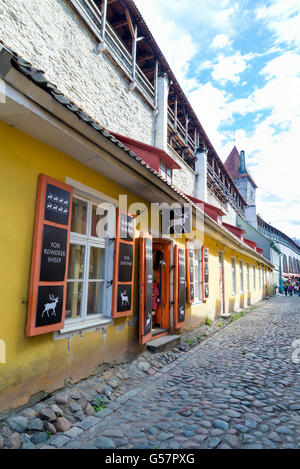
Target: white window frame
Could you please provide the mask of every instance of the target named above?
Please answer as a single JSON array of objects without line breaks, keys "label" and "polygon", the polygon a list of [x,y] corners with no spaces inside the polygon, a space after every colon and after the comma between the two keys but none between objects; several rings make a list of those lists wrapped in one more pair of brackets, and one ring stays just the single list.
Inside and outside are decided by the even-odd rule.
[{"label": "white window frame", "polygon": [[256,265],[253,265],[253,291],[256,291]]},{"label": "white window frame", "polygon": [[[200,297],[196,296],[196,288],[195,288],[194,289],[195,293],[195,303],[202,303],[203,301],[203,288],[202,267],[202,261],[203,263],[202,254],[202,248],[195,247],[193,248],[194,254],[193,258],[194,266],[194,287],[195,287],[196,283],[195,281],[196,279],[196,264],[198,264],[197,269],[198,267],[198,276],[199,292],[199,296]],[[198,259],[196,259],[196,252],[200,254],[199,255]]]},{"label": "white window frame", "polygon": [[231,277],[232,281],[231,284],[232,292],[232,296],[236,296],[237,292],[237,284],[236,271],[237,273],[236,264],[236,259],[235,257],[231,257]]},{"label": "white window frame", "polygon": [[[110,280],[109,275],[112,275],[112,269],[113,259],[111,259],[112,254],[110,246],[110,240],[106,239],[100,239],[91,235],[92,210],[93,206],[97,206],[100,202],[107,202],[107,200],[101,200],[95,197],[90,197],[79,193],[75,191],[72,198],[81,200],[87,204],[87,229],[86,234],[82,234],[73,232],[70,233],[70,245],[80,245],[85,247],[84,270],[84,275],[83,280],[68,279],[67,284],[71,283],[82,282],[83,286],[82,293],[82,299],[80,317],[74,318],[65,318],[65,328],[59,332],[66,333],[75,330],[88,328],[94,326],[107,324],[112,322],[110,315],[109,307],[113,298],[109,298],[113,290],[108,291],[108,283]],[[93,283],[94,279],[89,279],[90,250],[93,246],[94,247],[106,250],[105,251],[104,280],[103,278],[104,286],[103,311],[98,314],[93,314],[87,315],[88,288],[90,283]],[[95,282],[102,283],[98,282],[95,278]]]},{"label": "white window frame", "polygon": [[239,260],[239,271],[240,277],[239,275],[240,285],[240,293],[243,294],[245,293],[244,282],[244,265],[243,260]]},{"label": "white window frame", "polygon": [[172,169],[168,168],[164,162],[160,161],[160,172],[161,176],[165,179],[171,184],[172,182]]},{"label": "white window frame", "polygon": [[262,288],[262,277],[261,268],[259,265],[258,267],[259,283],[259,289],[261,292]]},{"label": "white window frame", "polygon": [[248,262],[246,264],[246,291],[249,292],[250,292],[250,266]]}]

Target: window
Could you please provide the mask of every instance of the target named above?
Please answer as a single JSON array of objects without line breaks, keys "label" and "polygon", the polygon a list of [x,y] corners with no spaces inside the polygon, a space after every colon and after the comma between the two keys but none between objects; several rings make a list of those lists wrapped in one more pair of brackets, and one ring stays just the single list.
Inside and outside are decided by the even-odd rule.
[{"label": "window", "polygon": [[247,292],[251,291],[250,290],[250,270],[249,263],[247,263],[246,266],[246,276],[247,288]]},{"label": "window", "polygon": [[195,301],[201,301],[202,299],[202,254],[201,249],[195,249],[194,252],[194,277],[195,283],[194,281],[195,297]]},{"label": "window", "polygon": [[239,261],[240,280],[240,293],[244,293],[244,278],[243,265],[243,261]]},{"label": "window", "polygon": [[261,269],[262,268],[258,267],[259,281],[259,288],[261,291],[262,287],[262,282]]},{"label": "window", "polygon": [[162,162],[161,161],[160,168],[160,172],[161,176],[165,179],[171,184],[172,182],[172,170],[166,167],[166,165]]},{"label": "window", "polygon": [[231,261],[232,279],[232,296],[235,296],[236,294],[236,262],[235,258],[232,258]]},{"label": "window", "polygon": [[97,213],[97,202],[76,195],[73,199],[69,259],[67,292],[66,305],[66,320],[67,324],[74,322],[78,323],[103,317],[108,314],[111,301],[108,296],[112,291],[107,289],[107,279],[108,265],[112,260],[113,255],[108,254],[108,240],[97,237],[97,223],[104,216]]},{"label": "window", "polygon": [[253,265],[253,291],[256,291],[256,267],[257,266]]}]

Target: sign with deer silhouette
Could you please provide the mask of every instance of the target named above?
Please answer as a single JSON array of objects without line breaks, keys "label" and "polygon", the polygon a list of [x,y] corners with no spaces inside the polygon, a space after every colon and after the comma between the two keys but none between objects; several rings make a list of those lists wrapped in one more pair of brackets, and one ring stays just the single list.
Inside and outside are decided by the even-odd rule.
[{"label": "sign with deer silhouette", "polygon": [[203,299],[204,301],[208,299],[209,297],[209,250],[207,247],[203,247],[202,250],[202,257],[203,261],[202,265],[203,285]]},{"label": "sign with deer silhouette", "polygon": [[135,219],[127,213],[123,212],[118,209],[117,213],[116,232],[114,252],[113,294],[111,317],[115,318],[130,316],[133,312],[133,296],[132,298],[134,275],[135,237]]},{"label": "sign with deer silhouette", "polygon": [[39,175],[34,234],[31,269],[26,335],[31,336],[43,334],[57,330],[63,329],[64,325],[67,281],[67,272],[69,249],[69,240],[71,225],[71,219],[73,188],[46,175]]},{"label": "sign with deer silhouette", "polygon": [[51,184],[47,184],[46,193],[45,216],[45,220],[46,220],[63,225],[68,225],[69,216],[70,208],[70,192],[58,187]]},{"label": "sign with deer silhouette", "polygon": [[63,286],[40,286],[38,290],[38,298],[36,316],[36,327],[41,327],[55,324],[61,321],[62,316],[63,296]]},{"label": "sign with deer silhouette", "polygon": [[119,285],[118,290],[118,296],[117,311],[120,313],[128,311],[128,310],[131,306],[132,300],[132,289],[130,284],[126,285]]}]

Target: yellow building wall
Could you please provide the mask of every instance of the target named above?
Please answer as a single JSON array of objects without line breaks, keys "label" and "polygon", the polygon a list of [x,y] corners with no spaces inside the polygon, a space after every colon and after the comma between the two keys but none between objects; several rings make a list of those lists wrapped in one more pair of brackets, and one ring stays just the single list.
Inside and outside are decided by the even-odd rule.
[{"label": "yellow building wall", "polygon": [[[219,317],[221,312],[221,300],[219,280],[219,253],[224,252],[224,282],[223,286],[224,292],[224,314],[241,311],[245,308],[252,305],[265,298],[267,294],[271,295],[273,290],[271,278],[271,269],[268,269],[269,273],[269,282],[267,291],[267,281],[264,289],[259,287],[259,281],[258,262],[252,258],[241,254],[236,250],[232,250],[226,246],[226,243],[222,244],[210,237],[204,234],[204,246],[209,248],[209,298],[201,304],[187,305],[186,328],[192,328],[204,322],[208,318],[213,320]],[[233,256],[236,261],[236,291],[233,296],[232,283],[231,259]],[[244,283],[244,293],[241,289],[239,263],[240,259],[243,261]],[[246,264],[249,263],[249,291],[247,291],[247,279]],[[253,268],[254,264],[256,268],[256,286],[254,289]],[[267,269],[266,267],[260,267],[262,268]]]},{"label": "yellow building wall", "polygon": [[[75,382],[93,373],[101,363],[107,363],[119,358],[126,352],[135,350],[138,346],[137,315],[138,310],[139,252],[139,243],[136,239],[134,316],[116,320],[104,330],[85,332],[55,341],[52,333],[31,338],[25,337],[25,330],[33,237],[37,186],[39,173],[44,173],[64,183],[67,176],[116,199],[122,194],[127,194],[129,204],[146,201],[96,172],[80,164],[68,156],[0,121],[0,257],[1,261],[0,280],[0,297],[1,301],[0,322],[0,413],[10,407],[16,407],[26,404],[30,396],[40,396],[63,387],[68,382]],[[235,255],[253,265],[254,261],[230,251],[205,234],[204,245],[209,248],[209,300],[196,306],[187,305],[186,326],[188,328],[201,324],[207,316],[213,319],[220,314],[219,279],[219,249],[225,251],[224,269],[225,313],[241,307],[242,299],[238,291],[234,298],[231,294],[231,256]],[[251,287],[250,298],[243,298],[244,304],[256,302],[263,297],[263,292],[257,288],[254,294]],[[185,245],[185,239],[177,239],[176,244]],[[239,274],[237,269],[237,289],[239,280]],[[252,274],[250,269],[250,282],[252,282]]]},{"label": "yellow building wall", "polygon": [[[66,381],[76,381],[91,374],[101,362],[109,362],[137,347],[137,325],[129,326],[128,323],[133,317],[119,319],[114,321],[114,325],[106,328],[106,334],[102,336],[102,331],[85,332],[81,335],[76,335],[71,339],[53,340],[53,333],[31,338],[25,337],[25,330],[33,237],[37,186],[39,173],[44,173],[64,183],[67,176],[118,200],[119,194],[128,194],[128,206],[132,203],[145,201],[110,180],[82,165],[66,155],[38,141],[10,126],[0,121],[0,257],[1,261],[0,282],[1,309],[0,314],[0,338],[3,350],[5,343],[6,363],[0,362],[0,412],[10,406],[17,407],[27,402],[28,397],[41,391],[50,392],[64,386]],[[138,282],[138,263],[135,262],[135,286]],[[134,314],[138,308],[138,296],[134,300]]]}]

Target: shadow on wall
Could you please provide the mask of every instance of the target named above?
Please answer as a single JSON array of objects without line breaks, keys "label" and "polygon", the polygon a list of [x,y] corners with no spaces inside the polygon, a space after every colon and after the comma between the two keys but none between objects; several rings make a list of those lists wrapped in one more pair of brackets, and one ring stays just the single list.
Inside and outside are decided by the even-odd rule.
[{"label": "shadow on wall", "polygon": [[251,304],[252,295],[251,292],[248,292],[247,299],[247,306],[250,306]]},{"label": "shadow on wall", "polygon": [[220,316],[221,314],[221,303],[220,299],[216,299],[215,310],[215,316],[216,318]]},{"label": "shadow on wall", "polygon": [[231,298],[230,297],[228,304],[228,313],[230,313],[234,312],[235,308],[235,297]]},{"label": "shadow on wall", "polygon": [[0,339],[0,364],[5,364],[6,362],[6,342],[5,344],[4,340]]},{"label": "shadow on wall", "polygon": [[243,309],[245,305],[245,296],[246,295],[242,294],[240,296],[240,303],[239,305],[240,309]]}]

